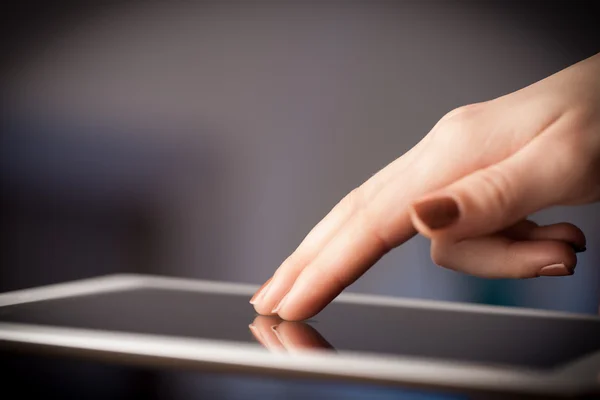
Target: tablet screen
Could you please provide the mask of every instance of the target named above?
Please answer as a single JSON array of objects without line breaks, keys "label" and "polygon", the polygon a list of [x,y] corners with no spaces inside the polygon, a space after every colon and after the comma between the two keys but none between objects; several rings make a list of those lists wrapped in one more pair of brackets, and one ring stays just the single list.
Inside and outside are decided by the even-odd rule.
[{"label": "tablet screen", "polygon": [[[334,302],[315,318],[307,323],[339,353],[346,351],[374,353],[386,356],[393,355],[432,358],[439,360],[472,362],[543,369],[555,368],[600,349],[600,319],[566,319],[417,308],[368,305]],[[248,326],[257,317],[248,301],[248,296],[155,288],[136,288],[127,290],[20,304],[1,308],[0,321],[69,327],[256,343],[255,337]]]}]

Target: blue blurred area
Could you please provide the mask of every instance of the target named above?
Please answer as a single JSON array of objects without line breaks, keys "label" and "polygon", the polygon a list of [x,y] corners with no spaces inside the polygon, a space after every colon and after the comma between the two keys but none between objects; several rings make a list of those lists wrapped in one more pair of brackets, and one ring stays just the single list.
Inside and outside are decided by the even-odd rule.
[{"label": "blue blurred area", "polygon": [[[262,379],[255,379],[244,377],[221,377],[209,376],[202,379],[181,376],[176,378],[178,393],[193,393],[207,398],[235,400],[247,399],[249,392],[264,399],[279,399],[283,398],[293,400],[308,399],[343,399],[354,400],[358,399],[393,400],[467,400],[468,396],[453,394],[443,394],[436,392],[397,389],[393,388],[367,385],[340,383],[317,383],[305,381]],[[165,387],[170,387],[170,380],[168,376],[164,382]]]}]

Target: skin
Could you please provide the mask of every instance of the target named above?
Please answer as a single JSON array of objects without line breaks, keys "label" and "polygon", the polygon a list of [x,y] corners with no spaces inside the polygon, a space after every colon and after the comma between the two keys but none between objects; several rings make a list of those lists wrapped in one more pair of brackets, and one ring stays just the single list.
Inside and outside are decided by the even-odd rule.
[{"label": "skin", "polygon": [[526,219],[529,214],[557,205],[582,205],[600,200],[600,53],[547,78],[513,93],[485,102],[461,107],[445,115],[417,145],[346,196],[306,237],[251,300],[257,312],[264,315],[276,315],[285,320],[300,320],[312,317],[388,252],[419,233],[431,239],[431,257],[436,264],[459,272],[487,278],[534,278],[540,276],[565,276],[573,274],[577,261],[576,252],[585,250],[586,240],[580,229],[568,223],[540,226]]},{"label": "skin", "polygon": [[257,316],[249,327],[250,332],[259,343],[268,349],[275,352],[291,352],[309,350],[323,350],[334,351],[333,346],[311,326],[302,322],[294,321],[285,321],[274,316]]}]

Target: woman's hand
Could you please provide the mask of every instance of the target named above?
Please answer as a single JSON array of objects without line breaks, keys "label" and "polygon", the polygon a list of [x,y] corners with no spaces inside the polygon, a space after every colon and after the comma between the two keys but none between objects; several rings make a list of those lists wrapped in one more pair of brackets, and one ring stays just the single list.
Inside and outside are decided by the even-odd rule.
[{"label": "woman's hand", "polygon": [[438,265],[477,276],[493,278],[524,278],[571,275],[576,265],[576,252],[585,250],[585,237],[577,227],[564,223],[541,227],[526,219],[529,214],[554,205],[576,205],[598,201],[600,197],[600,53],[522,90],[493,100],[460,108],[443,117],[421,142],[345,197],[308,235],[293,254],[289,256],[251,301],[259,314],[277,314],[287,320],[305,319],[316,314],[387,252],[408,240],[418,232],[430,238],[432,259]]}]

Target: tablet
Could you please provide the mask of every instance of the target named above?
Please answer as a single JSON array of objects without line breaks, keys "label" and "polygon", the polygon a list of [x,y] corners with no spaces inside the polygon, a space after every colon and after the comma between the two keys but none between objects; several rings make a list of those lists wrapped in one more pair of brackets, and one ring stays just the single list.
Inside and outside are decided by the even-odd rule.
[{"label": "tablet", "polygon": [[113,362],[192,368],[356,381],[456,391],[467,393],[552,397],[600,396],[600,317],[546,311],[404,299],[344,293],[312,320],[301,322],[285,322],[273,317],[257,316],[248,301],[257,286],[137,275],[115,275],[7,293],[0,295],[0,345],[23,351],[51,350],[55,353],[96,358]]}]

